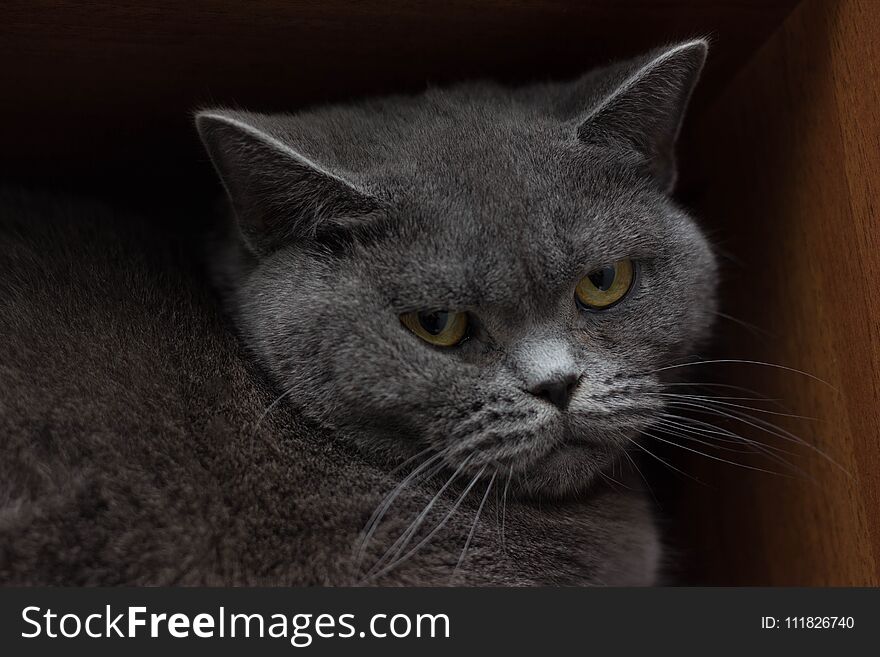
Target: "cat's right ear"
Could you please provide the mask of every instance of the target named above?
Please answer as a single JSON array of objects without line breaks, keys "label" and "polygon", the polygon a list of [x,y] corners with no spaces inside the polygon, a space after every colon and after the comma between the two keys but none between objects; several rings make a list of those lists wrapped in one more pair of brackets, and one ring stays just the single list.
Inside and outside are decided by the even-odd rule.
[{"label": "cat's right ear", "polygon": [[696,39],[655,51],[637,61],[637,65],[581,119],[577,138],[586,143],[625,148],[641,155],[645,168],[665,192],[671,192],[676,179],[675,146],[687,105],[701,73],[707,54],[708,44],[705,39]]},{"label": "cat's right ear", "polygon": [[196,116],[197,130],[229,197],[245,242],[256,255],[265,255],[293,240],[314,239],[327,232],[349,229],[366,222],[379,206],[375,200],[349,182],[296,151],[266,129],[258,128],[259,116],[220,110],[199,112]]}]

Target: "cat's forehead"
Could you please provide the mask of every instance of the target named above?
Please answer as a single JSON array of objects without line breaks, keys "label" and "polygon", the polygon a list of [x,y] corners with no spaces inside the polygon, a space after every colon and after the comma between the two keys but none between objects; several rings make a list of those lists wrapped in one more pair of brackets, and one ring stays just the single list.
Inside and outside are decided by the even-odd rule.
[{"label": "cat's forehead", "polygon": [[352,106],[340,106],[278,119],[274,132],[308,157],[393,205],[402,198],[425,205],[446,206],[446,212],[478,215],[483,223],[513,215],[540,219],[549,212],[562,212],[573,203],[582,203],[590,196],[613,198],[615,193],[629,185],[621,180],[622,161],[615,152],[582,144],[577,137],[578,120],[561,118],[550,111],[553,99],[515,92],[487,84],[471,84],[444,90],[432,90],[415,97],[386,97]]},{"label": "cat's forehead", "polygon": [[421,171],[439,178],[482,171],[484,176],[494,171],[527,166],[530,159],[539,159],[552,153],[551,144],[575,134],[575,125],[563,125],[547,113],[547,108],[516,100],[510,92],[485,85],[463,85],[447,90],[432,90],[414,97],[391,96],[351,105],[336,106],[294,115],[278,115],[266,117],[271,132],[296,150],[331,170],[343,171],[366,182]]},{"label": "cat's forehead", "polygon": [[321,158],[385,202],[396,229],[392,240],[379,248],[380,269],[416,281],[432,280],[451,292],[473,290],[477,282],[486,296],[509,296],[526,284],[552,287],[586,267],[598,266],[612,259],[649,253],[668,238],[670,222],[663,206],[664,195],[626,162],[626,154],[607,147],[588,146],[577,140],[577,123],[550,116],[541,102],[527,102],[488,86],[467,87],[427,93],[413,98],[382,99],[355,107],[341,107],[312,116],[313,129],[301,133],[313,143],[306,153]]},{"label": "cat's forehead", "polygon": [[387,190],[389,205],[396,221],[407,231],[412,242],[426,244],[433,248],[445,244],[464,251],[476,250],[476,255],[497,251],[503,253],[547,254],[561,248],[577,249],[587,258],[604,258],[614,255],[615,248],[633,242],[663,241],[670,228],[667,200],[655,189],[605,154],[559,145],[549,158],[522,157],[515,166],[488,158],[476,163],[470,161],[456,167],[453,162],[439,174],[423,170],[395,181]]},{"label": "cat's forehead", "polygon": [[654,256],[674,242],[668,210],[620,190],[572,190],[560,185],[550,193],[524,199],[522,189],[507,194],[449,193],[439,189],[400,198],[391,211],[397,228],[389,239],[376,246],[371,259],[376,263],[384,286],[398,291],[401,299],[418,304],[509,305],[531,299],[537,309],[542,300],[549,301],[591,269],[621,258]]},{"label": "cat's forehead", "polygon": [[558,120],[530,105],[490,94],[478,87],[468,96],[468,87],[457,94],[428,95],[401,108],[393,104],[394,111],[371,113],[368,118],[379,126],[351,159],[352,173],[360,183],[395,206],[408,205],[422,211],[435,230],[446,228],[458,234],[472,232],[477,237],[491,228],[502,232],[529,227],[530,232],[542,232],[549,222],[556,229],[559,223],[589,215],[610,229],[618,218],[623,221],[646,200],[650,204],[659,194],[627,161],[627,151],[586,145],[577,139],[576,122]]}]

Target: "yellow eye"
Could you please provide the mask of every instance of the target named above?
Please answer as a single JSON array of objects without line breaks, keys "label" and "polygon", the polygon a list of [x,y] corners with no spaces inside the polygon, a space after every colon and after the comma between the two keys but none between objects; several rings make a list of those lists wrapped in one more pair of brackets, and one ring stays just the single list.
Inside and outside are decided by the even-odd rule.
[{"label": "yellow eye", "polygon": [[418,337],[435,346],[448,347],[454,346],[460,343],[466,335],[468,326],[467,314],[462,312],[432,311],[422,311],[406,313],[400,316],[401,322]]},{"label": "yellow eye", "polygon": [[587,309],[602,310],[610,307],[622,300],[631,289],[635,276],[635,268],[633,262],[627,258],[596,269],[580,280],[576,288],[576,298],[579,304]]}]

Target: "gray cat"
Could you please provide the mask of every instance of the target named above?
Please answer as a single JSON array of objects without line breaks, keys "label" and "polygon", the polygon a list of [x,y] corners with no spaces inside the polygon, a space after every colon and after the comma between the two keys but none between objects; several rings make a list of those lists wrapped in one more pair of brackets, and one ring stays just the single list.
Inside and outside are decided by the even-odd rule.
[{"label": "gray cat", "polygon": [[675,181],[673,149],[687,102],[703,64],[707,45],[698,39],[592,72],[573,83],[536,85],[513,90],[480,83],[281,116],[218,110],[199,112],[196,125],[231,200],[232,218],[211,259],[211,270],[240,340],[230,336],[185,246],[153,225],[90,208],[8,199],[2,205],[0,264],[0,360],[3,455],[0,461],[0,580],[10,583],[155,584],[653,584],[660,564],[659,542],[645,495],[621,466],[630,448],[661,411],[659,368],[689,351],[706,333],[714,312],[715,260],[697,224],[668,198]]}]

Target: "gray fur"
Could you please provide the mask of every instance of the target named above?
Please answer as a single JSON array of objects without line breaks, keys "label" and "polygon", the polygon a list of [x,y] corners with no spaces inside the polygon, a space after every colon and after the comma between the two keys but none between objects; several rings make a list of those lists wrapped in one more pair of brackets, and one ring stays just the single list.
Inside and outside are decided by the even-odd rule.
[{"label": "gray fur", "polygon": [[[242,237],[233,229],[226,252],[218,260],[219,275],[244,340],[277,385],[311,418],[353,436],[360,448],[398,457],[428,447],[446,451],[453,468],[468,458],[467,474],[486,466],[514,473],[513,489],[543,498],[582,492],[654,418],[659,406],[657,368],[689,350],[706,332],[714,311],[715,261],[696,223],[666,195],[674,174],[670,152],[686,103],[705,57],[705,42],[693,41],[591,74],[572,84],[551,84],[512,90],[482,83],[289,115],[265,115],[219,110],[201,112],[196,123],[231,198]],[[625,256],[640,261],[639,285],[625,302],[604,313],[584,313],[574,304],[574,286],[589,270]],[[479,324],[474,336],[458,348],[442,350],[427,345],[400,325],[400,313],[434,309],[469,311]],[[581,380],[565,414],[527,392],[539,382],[570,376]]]},{"label": "gray fur", "polygon": [[[588,74],[573,84],[548,84],[510,90],[479,83],[279,117],[212,109],[199,115],[198,127],[231,198],[235,221],[212,264],[241,340],[230,335],[191,260],[191,250],[146,221],[112,215],[99,208],[5,198],[0,204],[0,439],[0,581],[8,583],[94,584],[652,584],[661,553],[648,502],[634,483],[608,484],[628,445],[658,412],[656,368],[685,353],[706,334],[714,306],[715,260],[698,227],[666,194],[675,176],[670,150],[702,62],[706,44],[696,42]],[[585,314],[573,305],[573,285],[591,268],[624,256],[642,262],[638,286],[627,300],[603,314]],[[466,309],[480,320],[473,338],[450,351],[430,347],[401,327],[399,313],[428,308]],[[360,555],[358,533],[407,469],[439,452],[448,468],[405,485]],[[582,377],[570,405],[563,413],[526,391],[538,382],[571,373]],[[416,528],[397,558],[387,551],[426,507],[424,522]],[[443,496],[434,496],[454,471],[459,474]],[[623,84],[636,96],[614,96]]]},{"label": "gray fur", "polygon": [[[331,435],[314,427],[285,404],[262,417],[275,396],[255,372],[216,312],[214,300],[191,262],[193,245],[166,232],[171,222],[120,215],[97,205],[0,193],[0,515],[0,580],[1,584],[96,585],[342,585],[362,583],[393,585],[501,585],[647,583],[653,578],[658,552],[655,536],[637,530],[651,522],[649,508],[640,494],[600,490],[595,497],[547,509],[507,500],[502,537],[500,497],[490,495],[460,571],[452,577],[485,485],[481,485],[423,551],[382,576],[365,580],[364,575],[437,492],[442,480],[420,481],[402,491],[359,565],[355,551],[361,529],[382,500],[402,479],[387,466],[367,461]],[[458,493],[439,500],[424,524],[430,530],[448,513]]]}]

